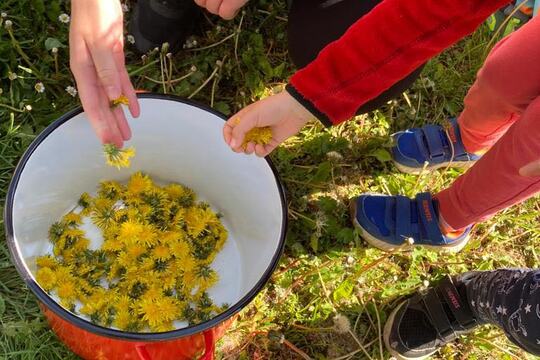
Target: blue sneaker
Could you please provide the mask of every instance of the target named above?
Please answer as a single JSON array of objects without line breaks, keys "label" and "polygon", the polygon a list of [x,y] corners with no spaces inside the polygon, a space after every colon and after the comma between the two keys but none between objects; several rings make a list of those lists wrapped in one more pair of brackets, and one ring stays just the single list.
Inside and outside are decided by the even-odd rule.
[{"label": "blue sneaker", "polygon": [[467,168],[473,165],[481,156],[466,152],[462,141],[458,124],[456,119],[449,119],[448,126],[434,125],[426,125],[421,128],[413,128],[393,134],[394,145],[391,152],[396,167],[401,171],[406,173],[417,174],[421,173],[424,167],[428,170],[432,170],[449,166]]},{"label": "blue sneaker", "polygon": [[442,233],[439,226],[438,204],[429,193],[419,193],[414,200],[404,196],[393,196],[378,194],[365,194],[351,200],[351,213],[355,227],[360,230],[363,238],[371,245],[385,251],[410,250],[414,246],[422,246],[437,251],[448,251],[457,252],[465,246],[468,240],[473,226],[469,227],[457,237],[447,236]]}]

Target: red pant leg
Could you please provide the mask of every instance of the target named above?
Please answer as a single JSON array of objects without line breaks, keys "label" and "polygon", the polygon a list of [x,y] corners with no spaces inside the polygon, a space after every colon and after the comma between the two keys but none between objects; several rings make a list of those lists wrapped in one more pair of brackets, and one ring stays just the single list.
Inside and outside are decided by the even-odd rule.
[{"label": "red pant leg", "polygon": [[530,21],[520,29],[497,44],[478,73],[477,78],[464,101],[465,107],[459,118],[461,133],[465,147],[470,153],[490,148],[521,115],[527,107],[540,93],[540,16]]},{"label": "red pant leg", "polygon": [[[534,177],[524,177],[519,174],[519,169],[529,163],[540,158],[540,96],[538,96],[526,109],[521,117],[479,161],[447,189],[436,195],[439,202],[441,215],[449,225],[456,230],[481,221],[493,215],[498,211],[527,199],[540,191],[540,176]],[[540,66],[536,70],[540,72]]]}]

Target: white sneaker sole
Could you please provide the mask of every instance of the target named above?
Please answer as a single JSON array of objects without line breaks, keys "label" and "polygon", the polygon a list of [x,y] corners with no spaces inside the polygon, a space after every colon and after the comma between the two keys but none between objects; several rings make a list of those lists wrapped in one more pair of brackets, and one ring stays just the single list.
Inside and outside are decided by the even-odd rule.
[{"label": "white sneaker sole", "polygon": [[452,168],[456,168],[467,169],[474,165],[475,161],[456,161],[440,163],[440,164],[429,165],[424,168],[410,167],[404,165],[397,162],[397,161],[393,160],[395,166],[400,172],[409,174],[418,175],[429,172],[435,170],[448,167]]}]

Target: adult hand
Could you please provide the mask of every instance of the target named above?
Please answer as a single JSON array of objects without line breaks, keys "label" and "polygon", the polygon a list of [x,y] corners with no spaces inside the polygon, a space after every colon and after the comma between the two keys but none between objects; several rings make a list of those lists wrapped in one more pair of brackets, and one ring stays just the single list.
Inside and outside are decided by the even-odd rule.
[{"label": "adult hand", "polygon": [[246,4],[248,0],[194,0],[200,7],[206,8],[209,12],[213,14],[218,15],[224,19],[229,20],[233,19],[236,15],[241,7],[242,7]]},{"label": "adult hand", "polygon": [[126,70],[123,47],[123,14],[119,0],[72,0],[71,4],[72,12],[69,38],[70,46],[70,66],[76,81],[78,90],[82,105],[97,135],[103,143],[111,143],[119,147],[123,147],[123,142],[130,139],[131,132],[121,105],[111,109],[110,102],[123,94],[129,99],[129,109],[133,117],[139,116],[140,110],[136,95]]},{"label": "adult hand", "polygon": [[538,160],[530,163],[522,167],[519,171],[519,172],[521,176],[530,177],[536,177],[540,176],[540,160]]},{"label": "adult hand", "polygon": [[[288,138],[297,134],[308,121],[314,116],[285,91],[280,93],[251,104],[230,118],[225,124],[223,129],[223,133],[225,141],[235,152],[243,152],[246,154],[251,154],[255,152],[257,156],[264,157],[274,150],[277,146]],[[272,139],[268,144],[264,145],[248,143],[246,147],[242,146],[246,133],[250,130],[256,127],[264,127],[269,126],[272,131]]]}]

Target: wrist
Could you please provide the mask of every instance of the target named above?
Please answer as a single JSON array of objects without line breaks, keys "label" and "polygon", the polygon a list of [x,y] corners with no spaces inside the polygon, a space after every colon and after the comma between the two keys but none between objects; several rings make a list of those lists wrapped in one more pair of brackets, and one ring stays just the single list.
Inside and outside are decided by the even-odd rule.
[{"label": "wrist", "polygon": [[283,99],[283,101],[287,104],[286,108],[290,111],[295,119],[300,123],[305,124],[310,120],[314,118],[314,116],[311,112],[292,96],[286,91],[284,91],[279,94]]},{"label": "wrist", "polygon": [[314,106],[312,102],[304,97],[295,87],[290,84],[288,84],[284,90],[305,109],[312,115],[310,116],[319,120],[327,127],[333,126],[333,124],[329,117]]}]

